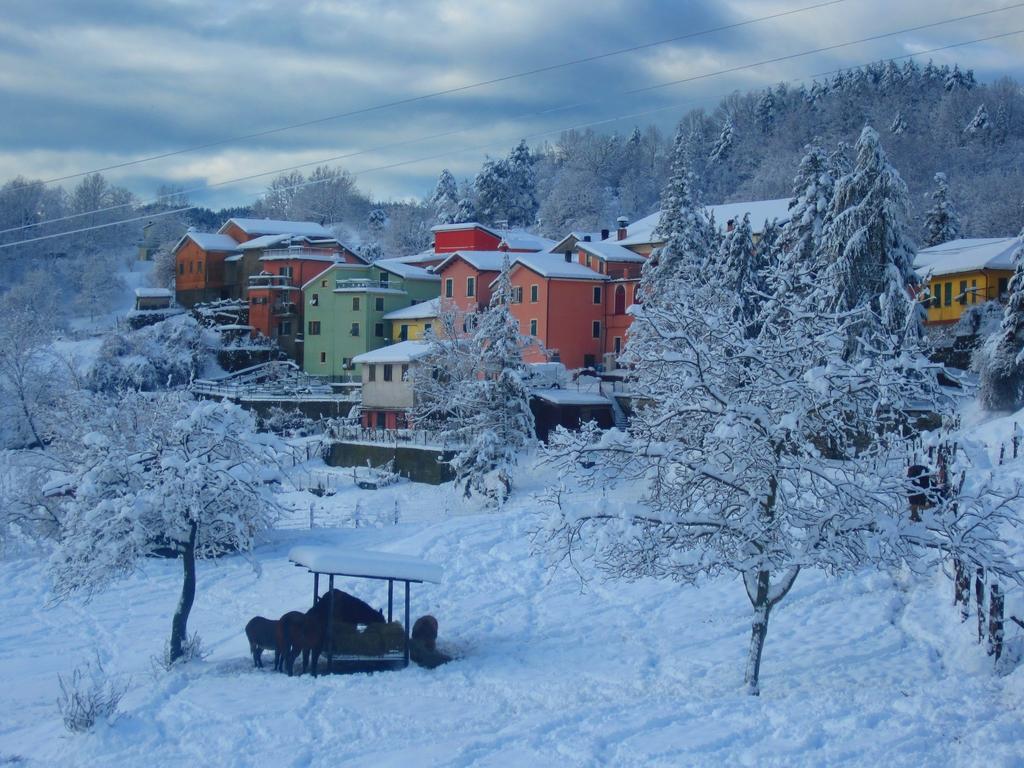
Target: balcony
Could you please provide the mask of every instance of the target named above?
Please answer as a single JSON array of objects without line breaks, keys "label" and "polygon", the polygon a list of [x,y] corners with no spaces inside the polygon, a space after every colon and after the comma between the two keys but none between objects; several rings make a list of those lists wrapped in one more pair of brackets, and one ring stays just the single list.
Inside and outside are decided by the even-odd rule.
[{"label": "balcony", "polygon": [[272,307],[272,313],[276,316],[285,316],[294,315],[298,312],[296,304],[293,302],[275,302]]},{"label": "balcony", "polygon": [[328,251],[299,246],[294,246],[287,248],[266,249],[263,253],[263,258],[293,258],[297,259],[308,258],[319,260],[333,259],[334,260],[343,260],[342,254],[338,251]]},{"label": "balcony", "polygon": [[248,277],[248,285],[249,289],[284,289],[297,287],[293,283],[291,277],[287,275],[274,275],[265,273]]},{"label": "balcony", "polygon": [[337,279],[335,282],[335,290],[368,290],[377,287],[376,281],[365,279]]}]

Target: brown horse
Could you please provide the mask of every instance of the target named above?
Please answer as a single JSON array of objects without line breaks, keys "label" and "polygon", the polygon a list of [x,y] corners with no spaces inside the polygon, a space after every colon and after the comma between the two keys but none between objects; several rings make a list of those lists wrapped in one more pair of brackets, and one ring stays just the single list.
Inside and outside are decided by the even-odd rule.
[{"label": "brown horse", "polygon": [[333,621],[357,624],[386,623],[382,612],[374,609],[363,601],[338,589],[334,589],[317,598],[313,607],[304,613],[293,611],[281,617],[278,631],[279,647],[283,649],[285,667],[289,676],[293,675],[294,661],[301,652],[303,659],[302,673],[306,673],[311,659],[313,677],[317,676],[318,659],[322,652],[327,635],[328,621],[333,599]]},{"label": "brown horse", "polygon": [[250,647],[255,667],[262,668],[262,651],[268,649],[274,649],[275,653],[274,671],[281,669],[282,659],[282,649],[278,637],[278,630],[279,622],[265,618],[257,615],[246,624],[245,631]]}]

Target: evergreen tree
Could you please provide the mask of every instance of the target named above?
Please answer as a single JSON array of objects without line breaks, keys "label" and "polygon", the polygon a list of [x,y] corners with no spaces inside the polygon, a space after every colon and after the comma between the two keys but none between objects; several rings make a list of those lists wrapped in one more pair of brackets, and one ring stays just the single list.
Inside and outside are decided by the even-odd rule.
[{"label": "evergreen tree", "polygon": [[535,224],[538,205],[536,194],[536,177],[534,169],[534,158],[525,141],[520,141],[505,161],[505,173],[504,177],[505,191],[504,207],[505,215],[511,227],[528,227]]},{"label": "evergreen tree", "polygon": [[897,112],[896,116],[890,126],[890,132],[896,135],[902,135],[906,133],[908,129],[908,126],[901,112]]},{"label": "evergreen tree", "polygon": [[482,223],[491,224],[506,218],[505,197],[507,168],[504,162],[486,158],[474,182],[474,188],[476,203],[476,214]]},{"label": "evergreen tree", "polygon": [[716,281],[739,299],[733,303],[733,321],[743,328],[747,337],[751,338],[757,334],[756,320],[765,296],[765,274],[767,264],[761,261],[759,252],[754,246],[749,214],[745,214],[722,241],[717,260],[712,260],[703,279]]},{"label": "evergreen tree", "polygon": [[946,175],[940,172],[933,177],[937,188],[929,195],[933,205],[927,211],[924,228],[924,243],[926,247],[938,245],[959,238],[961,234],[961,226],[959,218],[950,196]]},{"label": "evergreen tree", "polygon": [[850,327],[847,353],[855,356],[866,353],[884,336],[884,343],[900,343],[900,339],[918,339],[921,334],[921,309],[910,299],[908,288],[917,281],[912,265],[917,250],[907,234],[908,197],[906,187],[898,171],[890,164],[873,127],[865,126],[855,147],[856,159],[853,170],[837,181],[822,234],[821,250],[826,267],[822,287],[830,297],[828,302],[835,311],[861,310],[862,320]]},{"label": "evergreen tree", "polygon": [[725,162],[731,156],[735,138],[735,126],[731,117],[727,117],[723,126],[719,137],[712,149],[709,158],[710,162],[717,164]]},{"label": "evergreen tree", "polygon": [[775,104],[775,98],[772,90],[768,88],[758,102],[755,112],[755,116],[757,124],[761,132],[765,134],[770,134],[774,127],[776,117]]},{"label": "evergreen tree", "polygon": [[708,219],[699,198],[694,178],[688,162],[688,145],[684,127],[680,124],[675,137],[672,154],[671,173],[662,196],[662,204],[657,233],[665,242],[642,267],[646,276],[642,281],[642,292],[645,297],[658,289],[669,275],[690,279],[698,273],[717,245],[717,234]]},{"label": "evergreen tree", "polygon": [[428,206],[432,209],[435,224],[443,225],[456,223],[460,203],[457,182],[451,172],[447,168],[442,170],[435,188],[428,201]]},{"label": "evergreen tree", "polygon": [[1004,311],[1000,332],[993,335],[981,352],[979,399],[983,405],[990,410],[1014,410],[1024,405],[1024,231],[1018,236],[1018,245],[1014,256],[1016,264],[1015,272],[1009,284],[1009,297]]},{"label": "evergreen tree", "polygon": [[985,105],[981,104],[978,108],[974,116],[964,129],[964,134],[969,138],[984,141],[988,139],[992,131],[992,123]]}]

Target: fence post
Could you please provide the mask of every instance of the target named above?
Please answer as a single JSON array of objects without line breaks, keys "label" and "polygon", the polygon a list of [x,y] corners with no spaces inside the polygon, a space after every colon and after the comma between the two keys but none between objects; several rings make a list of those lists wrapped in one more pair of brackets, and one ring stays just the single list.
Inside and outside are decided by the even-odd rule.
[{"label": "fence post", "polygon": [[315,525],[314,514],[314,503],[310,503],[309,512],[309,528],[310,530],[314,529]]},{"label": "fence post", "polygon": [[981,643],[985,636],[985,612],[984,607],[985,597],[984,570],[981,566],[976,569],[975,582],[975,593],[977,613],[978,629],[978,642]]},{"label": "fence post", "polygon": [[1001,655],[1003,643],[1003,623],[1004,597],[997,583],[992,583],[990,593],[988,655],[993,655],[997,662]]}]

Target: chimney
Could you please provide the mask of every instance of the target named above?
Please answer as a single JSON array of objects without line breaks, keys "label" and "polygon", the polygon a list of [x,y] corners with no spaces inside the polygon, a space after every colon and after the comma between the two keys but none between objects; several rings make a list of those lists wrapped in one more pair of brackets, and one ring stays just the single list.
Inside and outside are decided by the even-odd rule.
[{"label": "chimney", "polygon": [[591,235],[587,234],[583,236],[583,241],[586,242],[591,242]]},{"label": "chimney", "polygon": [[607,229],[602,229],[601,232],[601,240],[603,241],[608,239],[609,235],[609,230]]},{"label": "chimney", "polygon": [[621,215],[617,220],[617,240],[622,240],[626,238],[627,234],[627,229],[629,221],[627,217]]}]

